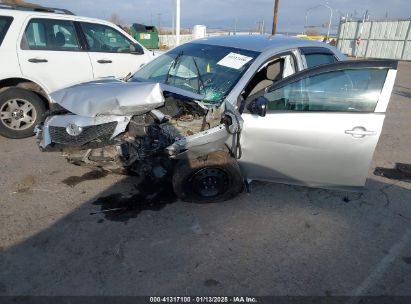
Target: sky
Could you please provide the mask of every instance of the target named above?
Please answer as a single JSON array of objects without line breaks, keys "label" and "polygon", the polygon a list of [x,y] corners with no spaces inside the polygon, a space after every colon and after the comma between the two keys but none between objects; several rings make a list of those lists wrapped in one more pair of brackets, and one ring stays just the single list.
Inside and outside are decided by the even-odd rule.
[{"label": "sky", "polygon": [[[228,30],[233,30],[236,23],[238,31],[248,31],[252,28],[256,28],[259,21],[264,21],[266,31],[271,32],[272,17],[274,4],[274,0],[181,0],[181,19],[182,27],[189,28],[196,24],[203,24],[210,28],[222,28]],[[331,0],[327,1],[315,0],[280,0],[277,30],[281,32],[301,32],[304,30],[306,10],[322,3],[327,3],[333,10],[333,32],[337,31],[340,16],[345,14],[361,17],[367,9],[371,19],[386,19],[411,18],[411,0]],[[162,27],[171,27],[173,18],[175,14],[175,0],[45,0],[26,0],[30,2],[48,6],[65,8],[71,10],[76,14],[104,19],[109,19],[112,14],[118,14],[123,24],[140,23],[158,25],[159,21]],[[324,7],[319,7],[308,11],[307,24],[316,26],[326,24],[330,16],[330,10]]]}]

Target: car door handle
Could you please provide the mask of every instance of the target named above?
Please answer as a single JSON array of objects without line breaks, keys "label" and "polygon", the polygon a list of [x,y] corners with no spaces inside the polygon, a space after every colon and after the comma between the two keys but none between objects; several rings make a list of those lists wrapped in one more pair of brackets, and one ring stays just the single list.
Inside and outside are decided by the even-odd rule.
[{"label": "car door handle", "polygon": [[97,61],[97,62],[101,64],[105,64],[112,63],[112,60],[101,59]]},{"label": "car door handle", "polygon": [[31,58],[27,60],[32,63],[45,63],[49,61],[47,59],[39,58]]},{"label": "car door handle", "polygon": [[355,127],[351,130],[345,130],[345,134],[348,134],[354,136],[352,137],[361,138],[367,136],[376,135],[376,132],[374,131],[370,131],[363,127]]}]

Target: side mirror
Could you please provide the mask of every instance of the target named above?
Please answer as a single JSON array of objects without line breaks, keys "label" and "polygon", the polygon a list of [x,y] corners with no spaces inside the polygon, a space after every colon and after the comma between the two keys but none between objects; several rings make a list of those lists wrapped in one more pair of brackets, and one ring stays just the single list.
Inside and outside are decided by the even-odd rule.
[{"label": "side mirror", "polygon": [[268,101],[264,96],[261,96],[251,101],[247,108],[251,114],[255,114],[261,116],[261,117],[265,117],[266,116]]},{"label": "side mirror", "polygon": [[141,46],[137,44],[134,44],[130,46],[130,52],[131,54],[140,55],[144,54],[144,51],[142,47]]}]

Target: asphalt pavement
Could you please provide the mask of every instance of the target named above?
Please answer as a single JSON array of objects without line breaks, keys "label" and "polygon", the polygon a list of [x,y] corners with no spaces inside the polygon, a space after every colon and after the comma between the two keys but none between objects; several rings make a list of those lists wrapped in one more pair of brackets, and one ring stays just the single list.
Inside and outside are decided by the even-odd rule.
[{"label": "asphalt pavement", "polygon": [[[40,153],[33,138],[18,140],[0,139],[0,295],[280,295],[411,295],[411,183],[404,180],[390,179],[373,174],[375,167],[393,168],[397,162],[411,165],[411,63],[402,61],[383,130],[370,170],[366,187],[362,193],[347,193],[254,181],[251,194],[243,193],[234,199],[220,204],[189,204],[177,200],[167,185],[147,185],[135,177],[106,174],[68,164],[59,153]],[[139,200],[139,191],[161,191],[156,203],[143,202],[128,212],[100,213],[101,209],[124,208]]]}]

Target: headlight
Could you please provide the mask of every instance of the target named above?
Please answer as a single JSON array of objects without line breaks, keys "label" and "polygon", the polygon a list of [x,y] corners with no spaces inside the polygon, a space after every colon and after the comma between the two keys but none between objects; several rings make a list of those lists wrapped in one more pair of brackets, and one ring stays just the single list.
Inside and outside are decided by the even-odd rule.
[{"label": "headlight", "polygon": [[66,132],[71,136],[76,136],[80,135],[83,130],[83,128],[74,124],[71,123],[66,126]]}]

